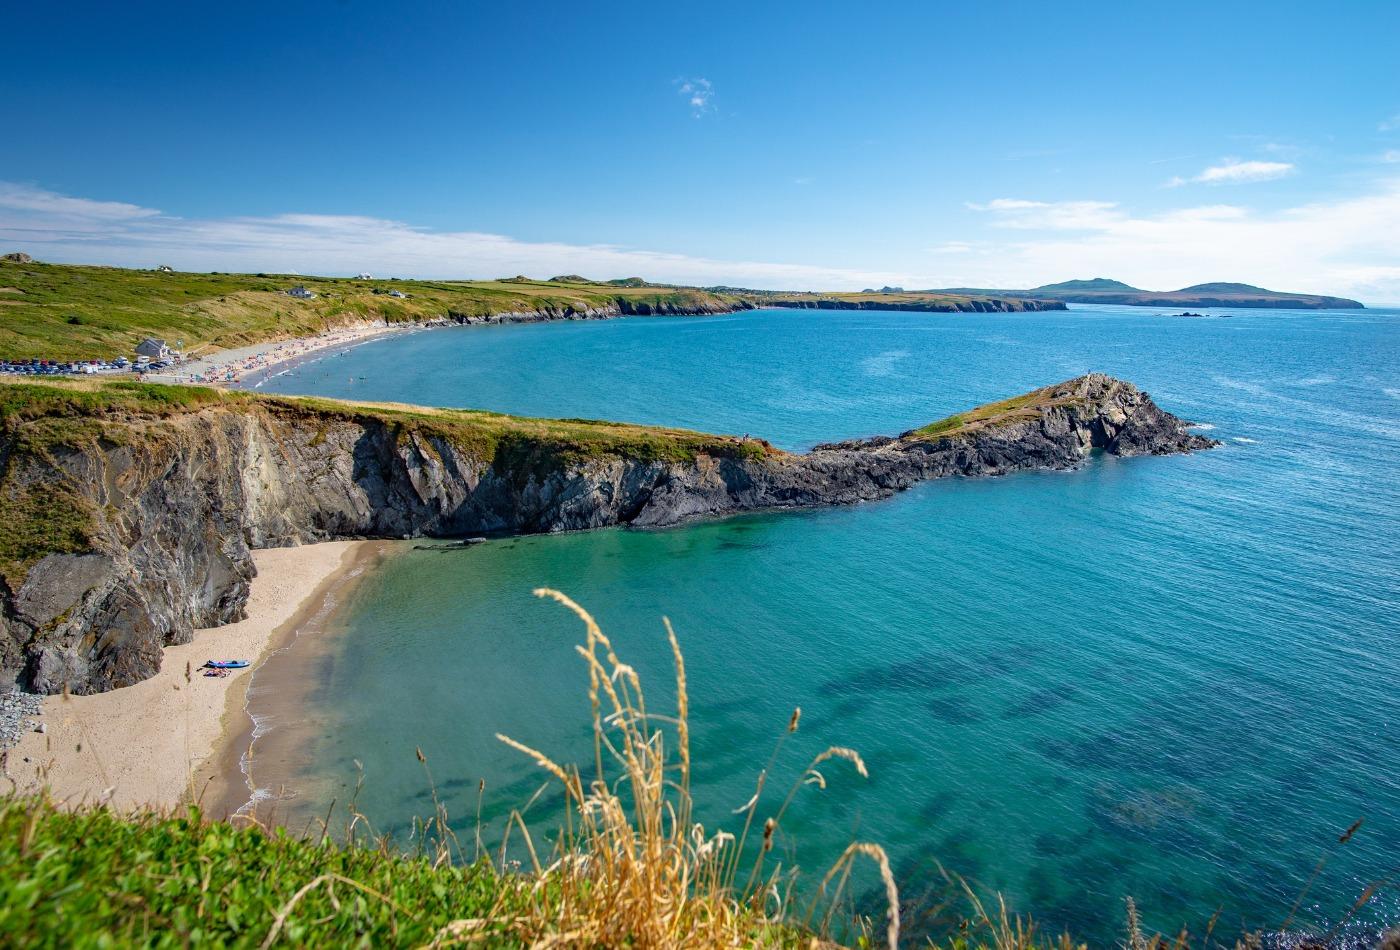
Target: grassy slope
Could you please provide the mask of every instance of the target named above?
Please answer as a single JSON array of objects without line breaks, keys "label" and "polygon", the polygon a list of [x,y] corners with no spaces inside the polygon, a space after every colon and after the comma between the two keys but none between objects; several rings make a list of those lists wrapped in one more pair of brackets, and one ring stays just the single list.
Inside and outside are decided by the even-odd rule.
[{"label": "grassy slope", "polygon": [[[585,420],[543,420],[472,410],[441,409],[299,397],[267,396],[190,386],[170,386],[124,381],[58,379],[29,381],[0,380],[0,432],[19,454],[42,457],[60,447],[90,446],[99,435],[111,441],[124,440],[126,424],[134,418],[157,419],[214,407],[253,407],[284,415],[295,415],[309,421],[340,419],[380,422],[402,432],[442,438],[470,450],[485,463],[502,458],[518,473],[542,472],[586,459],[614,456],[643,461],[691,461],[698,455],[756,458],[779,451],[760,441],[674,429]],[[14,584],[23,578],[31,565],[47,554],[89,551],[98,518],[89,503],[58,481],[23,487],[0,475],[0,576]]]},{"label": "grassy slope", "polygon": [[952,415],[914,430],[906,434],[906,438],[924,440],[967,437],[991,427],[1011,424],[1036,418],[1047,408],[1071,404],[1078,399],[1066,384],[1057,384],[1004,400],[979,406],[965,412]]},{"label": "grassy slope", "polygon": [[333,891],[318,886],[299,902],[283,927],[284,944],[311,946],[421,946],[452,921],[467,918],[509,919],[528,906],[520,881],[498,876],[485,861],[466,867],[435,867],[428,860],[402,857],[364,848],[347,849],[218,824],[202,824],[197,817],[122,819],[102,809],[66,814],[36,799],[2,799],[0,807],[0,931],[10,947],[190,946],[256,947],[268,936],[280,910],[302,886],[327,873],[342,877]]},{"label": "grassy slope", "polygon": [[[584,309],[609,306],[621,301],[682,306],[722,306],[732,298],[687,288],[630,287],[543,281],[398,281],[268,275],[170,273],[102,267],[0,261],[0,358],[108,358],[130,353],[145,335],[185,341],[186,347],[228,347],[317,332],[360,319],[410,321],[456,314],[472,316],[550,308]],[[319,295],[315,300],[297,300],[283,292],[299,283]],[[403,300],[372,292],[395,289],[411,296]]]},{"label": "grassy slope", "polygon": [[[684,287],[632,286],[622,282],[511,279],[499,281],[400,281],[270,275],[171,273],[103,267],[0,261],[0,359],[52,358],[61,360],[129,356],[139,340],[149,335],[183,343],[192,352],[311,334],[358,320],[414,321],[455,315],[476,316],[546,309],[593,309],[623,304],[722,309],[742,303],[762,304],[771,298],[869,300],[890,304],[947,304],[960,299],[946,294],[767,294],[759,292],[724,293]],[[300,283],[319,295],[313,301],[288,297],[284,291]],[[373,291],[397,289],[410,296],[404,300]]]}]

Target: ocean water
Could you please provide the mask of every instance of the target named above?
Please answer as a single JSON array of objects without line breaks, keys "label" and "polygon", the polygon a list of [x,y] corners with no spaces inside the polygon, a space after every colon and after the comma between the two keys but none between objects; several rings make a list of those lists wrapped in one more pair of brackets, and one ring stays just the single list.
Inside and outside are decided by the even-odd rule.
[{"label": "ocean water", "polygon": [[[493,737],[500,731],[566,762],[591,760],[581,625],[561,608],[530,596],[535,586],[559,587],[591,609],[647,685],[653,709],[672,703],[670,661],[660,617],[670,616],[687,656],[700,815],[709,827],[730,826],[795,706],[804,714],[768,786],[771,810],[814,753],[833,743],[858,748],[871,771],[867,781],[836,762],[825,790],[803,787],[784,823],[777,854],[818,877],[852,839],[880,841],[892,854],[912,933],[946,926],[944,867],[1053,930],[1069,926],[1097,944],[1116,939],[1125,895],[1133,895],[1150,927],[1201,931],[1219,908],[1218,933],[1279,926],[1323,859],[1296,919],[1325,932],[1342,921],[1369,883],[1396,876],[1400,827],[1400,312],[1211,311],[1206,319],[1173,318],[1137,308],[1078,308],[1068,312],[998,315],[762,311],[725,316],[434,330],[369,343],[265,381],[263,390],[487,408],[533,415],[604,418],[760,435],[792,450],[830,439],[899,432],[964,408],[1096,369],[1139,383],[1164,407],[1208,427],[1222,447],[1186,458],[1094,459],[1080,471],[927,483],[891,500],[850,508],[747,516],[662,531],[617,530],[504,540],[450,553],[400,545],[349,592],[328,628],[277,659],[298,688],[251,691],[274,736],[254,778],[286,793],[278,808],[294,824],[348,798],[362,770],[358,806],[380,829],[402,837],[433,802],[414,750],[421,746],[444,804],[469,841],[482,779],[487,839],[497,840],[509,809],[525,805],[545,775]],[[1400,921],[1400,896],[1389,884],[1345,922]],[[559,798],[546,794],[528,812],[540,830],[552,826]],[[861,908],[883,911],[871,878],[860,877]],[[1365,822],[1346,845],[1337,839],[1358,818]]]}]

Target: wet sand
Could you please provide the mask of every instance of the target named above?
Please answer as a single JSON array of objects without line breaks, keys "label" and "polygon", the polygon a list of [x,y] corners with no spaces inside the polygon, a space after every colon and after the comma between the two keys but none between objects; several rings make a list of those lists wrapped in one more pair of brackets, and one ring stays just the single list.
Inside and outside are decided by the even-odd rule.
[{"label": "wet sand", "polygon": [[325,682],[323,664],[330,661],[335,651],[336,619],[356,584],[384,558],[401,548],[397,541],[363,542],[345,568],[327,582],[317,596],[308,600],[295,617],[278,631],[260,668],[249,678],[241,710],[212,755],[205,762],[196,779],[204,790],[202,805],[210,816],[254,821],[268,826],[281,823],[287,814],[284,804],[306,791],[286,786],[286,778],[293,775],[299,784],[305,780],[306,765],[315,737],[325,726],[303,720],[308,697]]},{"label": "wet sand", "polygon": [[[45,697],[42,721],[47,732],[26,734],[8,756],[8,777],[19,791],[32,791],[46,785],[55,799],[69,805],[104,801],[119,809],[172,808],[190,800],[201,800],[224,779],[237,784],[242,774],[227,776],[209,766],[218,763],[226,735],[241,734],[245,718],[245,693],[253,671],[294,631],[297,623],[320,608],[330,591],[356,568],[361,553],[378,542],[340,541],[299,547],[259,550],[253,556],[259,573],[252,583],[245,621],[196,632],[191,644],[167,647],[159,674],[133,686],[89,696]],[[248,659],[253,665],[223,678],[204,677],[198,667],[209,659]]]}]

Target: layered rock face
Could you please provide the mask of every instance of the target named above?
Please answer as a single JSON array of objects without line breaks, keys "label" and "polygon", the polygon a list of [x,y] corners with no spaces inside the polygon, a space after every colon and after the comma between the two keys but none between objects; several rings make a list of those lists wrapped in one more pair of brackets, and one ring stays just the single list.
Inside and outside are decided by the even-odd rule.
[{"label": "layered rock face", "polygon": [[483,315],[449,311],[441,321],[422,321],[426,324],[440,323],[469,325],[546,322],[564,320],[587,320],[610,319],[628,316],[703,316],[755,309],[755,305],[747,300],[731,298],[687,302],[647,301],[619,297],[610,305],[601,307],[579,308],[569,306],[551,307],[519,311],[505,311]]},{"label": "layered rock face", "polygon": [[774,451],[717,455],[695,452],[682,461],[607,453],[583,456],[520,440],[490,449],[423,426],[409,427],[384,418],[270,399],[221,404],[170,415],[108,419],[103,436],[84,445],[28,452],[22,433],[6,433],[0,487],[11,493],[60,482],[96,514],[90,550],[47,554],[32,565],[22,582],[5,586],[0,623],[0,674],[39,691],[97,692],[137,682],[158,670],[163,645],[188,642],[194,629],[240,620],[254,571],[249,549],[349,537],[396,537],[550,532],[616,525],[665,526],[700,517],[763,509],[835,505],[882,498],[925,479],[1076,467],[1096,448],[1115,455],[1185,453],[1212,445],[1132,385],[1096,373],[899,436],[822,445],[801,456]]}]

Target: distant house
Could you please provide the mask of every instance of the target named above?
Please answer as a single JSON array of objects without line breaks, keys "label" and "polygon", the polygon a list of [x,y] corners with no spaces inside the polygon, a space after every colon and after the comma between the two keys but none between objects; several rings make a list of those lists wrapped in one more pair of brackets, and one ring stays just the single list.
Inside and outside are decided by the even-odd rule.
[{"label": "distant house", "polygon": [[136,352],[138,356],[146,357],[152,360],[169,359],[170,351],[165,341],[157,338],[145,338],[136,347]]},{"label": "distant house", "polygon": [[160,265],[157,267],[157,271],[163,273],[172,273],[174,272],[172,267],[168,265]]},{"label": "distant house", "polygon": [[402,299],[406,299],[408,295],[396,289],[388,291],[389,296]]},{"label": "distant house", "polygon": [[360,273],[357,275],[357,279],[362,280],[370,280],[374,278],[368,273]]},{"label": "distant house", "polygon": [[317,295],[304,287],[305,286],[298,285],[286,291],[287,295],[300,299],[314,299]]}]

